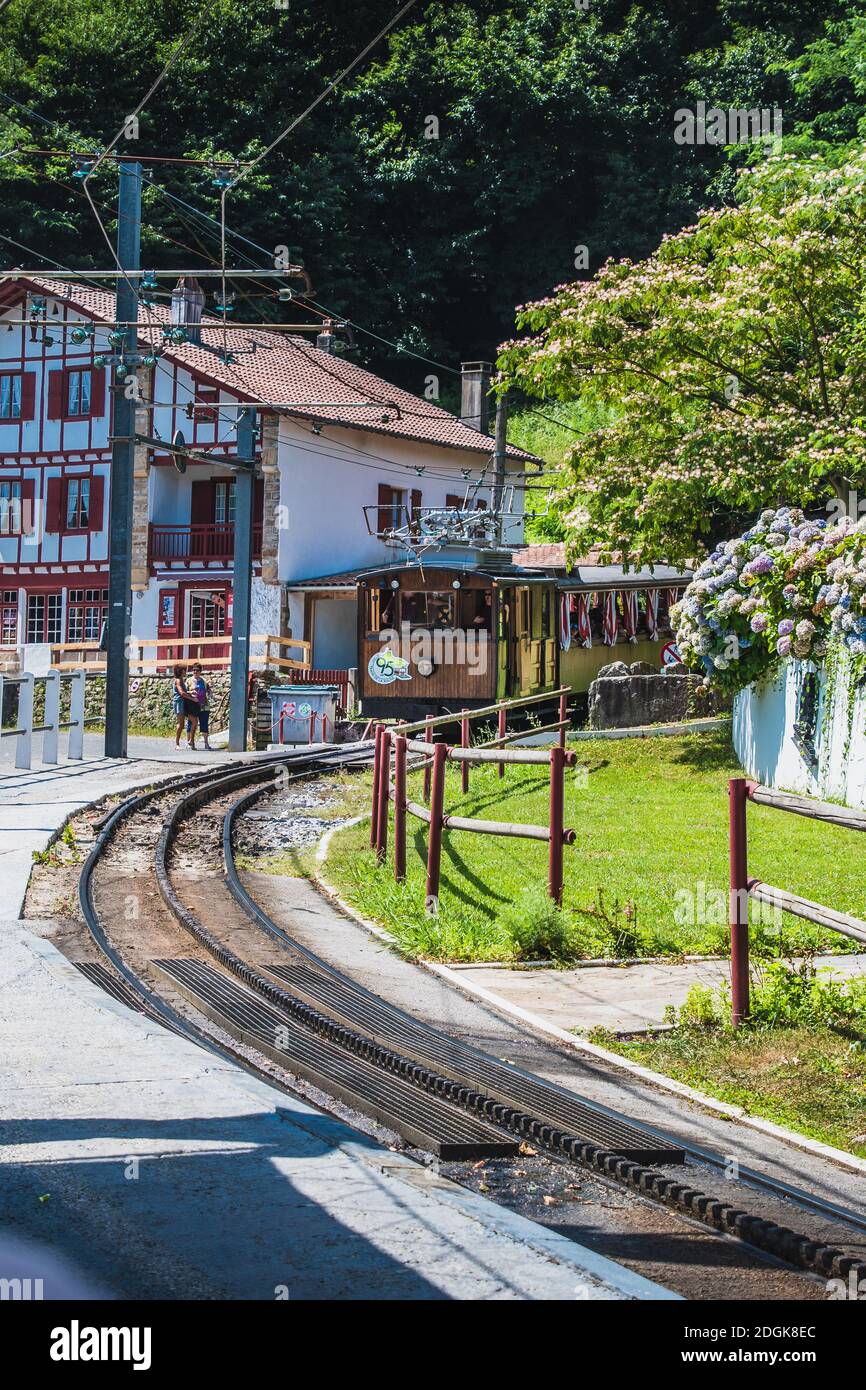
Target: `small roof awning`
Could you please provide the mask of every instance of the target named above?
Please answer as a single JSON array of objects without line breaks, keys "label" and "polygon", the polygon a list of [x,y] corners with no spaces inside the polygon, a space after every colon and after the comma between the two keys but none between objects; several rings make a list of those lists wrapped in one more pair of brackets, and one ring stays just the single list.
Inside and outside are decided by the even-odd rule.
[{"label": "small roof awning", "polygon": [[660,565],[626,570],[620,565],[593,566],[589,565],[579,565],[570,574],[557,580],[557,587],[563,591],[607,589],[642,589],[660,587],[683,587],[691,581],[693,573],[672,566]]}]

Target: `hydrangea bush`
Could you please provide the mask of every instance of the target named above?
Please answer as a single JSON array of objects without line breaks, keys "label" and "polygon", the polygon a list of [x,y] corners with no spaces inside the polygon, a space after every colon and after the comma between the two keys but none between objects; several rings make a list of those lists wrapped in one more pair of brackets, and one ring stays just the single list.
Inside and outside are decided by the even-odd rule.
[{"label": "hydrangea bush", "polygon": [[866,518],[855,524],[847,517],[833,524],[821,519],[808,519],[798,509],[765,510],[750,531],[717,547],[702,564],[671,615],[682,657],[687,665],[704,669],[706,681],[729,691],[737,691],[771,670],[783,658],[822,662],[832,640],[857,655],[866,655]]}]

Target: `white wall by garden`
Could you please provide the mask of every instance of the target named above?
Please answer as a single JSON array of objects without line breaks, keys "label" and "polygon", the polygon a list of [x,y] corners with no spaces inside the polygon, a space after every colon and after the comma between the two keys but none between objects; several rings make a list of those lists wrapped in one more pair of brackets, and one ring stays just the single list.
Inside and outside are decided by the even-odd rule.
[{"label": "white wall by garden", "polygon": [[820,689],[815,748],[817,767],[813,768],[795,740],[795,724],[799,697],[807,672],[817,669],[809,663],[788,661],[775,679],[752,685],[737,695],[734,706],[732,735],[736,754],[749,775],[764,785],[802,794],[841,801],[852,807],[866,809],[866,687],[852,688],[849,680],[850,668],[848,661],[840,657],[828,710],[828,682],[826,670],[818,670]]}]

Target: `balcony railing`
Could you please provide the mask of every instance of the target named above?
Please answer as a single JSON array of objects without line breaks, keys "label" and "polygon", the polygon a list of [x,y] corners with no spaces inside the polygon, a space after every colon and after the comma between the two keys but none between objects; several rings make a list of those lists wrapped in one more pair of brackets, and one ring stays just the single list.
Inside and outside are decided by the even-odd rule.
[{"label": "balcony railing", "polygon": [[[213,562],[230,562],[234,557],[235,528],[233,524],[221,524],[172,526],[151,524],[149,530],[150,537],[149,550],[151,563],[171,563],[198,564]],[[253,558],[261,558],[262,548],[262,524],[253,526]]]}]

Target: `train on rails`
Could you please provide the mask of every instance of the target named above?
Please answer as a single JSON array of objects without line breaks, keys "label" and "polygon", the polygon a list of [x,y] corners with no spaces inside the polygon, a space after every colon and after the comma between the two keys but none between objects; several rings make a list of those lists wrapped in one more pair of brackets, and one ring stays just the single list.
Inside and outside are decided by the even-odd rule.
[{"label": "train on rails", "polygon": [[530,547],[514,555],[497,548],[443,546],[427,556],[412,555],[358,575],[357,694],[364,715],[412,720],[569,686],[578,696],[586,693],[599,668],[614,661],[647,662],[656,670],[677,657],[668,613],[691,579],[689,572],[664,565],[628,571],[624,566],[581,563],[567,569],[562,547]]}]

